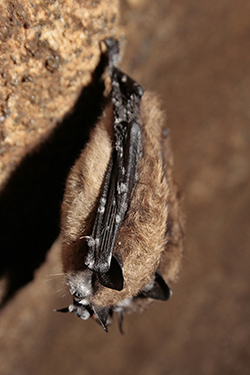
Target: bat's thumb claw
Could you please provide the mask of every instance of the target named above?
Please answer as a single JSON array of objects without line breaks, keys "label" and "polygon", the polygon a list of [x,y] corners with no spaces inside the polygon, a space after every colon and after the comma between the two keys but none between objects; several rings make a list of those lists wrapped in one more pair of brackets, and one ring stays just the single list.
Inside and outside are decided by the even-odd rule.
[{"label": "bat's thumb claw", "polygon": [[109,61],[109,65],[111,69],[117,66],[119,62],[120,58],[119,57],[119,42],[113,38],[108,38],[104,40],[104,42],[106,46],[108,51]]}]

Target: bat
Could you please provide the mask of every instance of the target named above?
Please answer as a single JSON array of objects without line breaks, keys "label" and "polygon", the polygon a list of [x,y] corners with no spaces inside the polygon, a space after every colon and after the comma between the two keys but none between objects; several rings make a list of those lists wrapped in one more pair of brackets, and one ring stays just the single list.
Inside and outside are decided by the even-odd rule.
[{"label": "bat", "polygon": [[179,270],[182,251],[183,227],[182,213],[179,202],[178,189],[172,178],[172,156],[169,146],[164,151],[167,156],[164,160],[163,144],[167,134],[164,128],[164,115],[160,108],[159,101],[155,95],[144,91],[141,86],[117,67],[119,59],[119,44],[115,39],[110,38],[105,40],[108,58],[108,71],[111,81],[111,98],[101,118],[92,131],[88,143],[70,172],[67,180],[61,215],[62,261],[68,289],[73,298],[73,304],[57,311],[72,313],[84,320],[92,317],[99,322],[106,332],[112,321],[113,311],[117,314],[120,332],[125,313],[143,309],[155,299],[166,301],[171,297],[171,290],[161,274],[167,273],[169,282],[174,281]]}]

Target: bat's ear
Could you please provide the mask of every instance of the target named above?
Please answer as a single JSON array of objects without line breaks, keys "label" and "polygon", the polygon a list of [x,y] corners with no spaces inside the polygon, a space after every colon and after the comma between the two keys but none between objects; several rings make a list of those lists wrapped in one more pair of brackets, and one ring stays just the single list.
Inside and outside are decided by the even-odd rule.
[{"label": "bat's ear", "polygon": [[69,312],[69,308],[67,306],[66,308],[58,309],[57,309],[52,310],[56,312],[60,312],[64,313]]},{"label": "bat's ear", "polygon": [[105,331],[106,332],[108,332],[107,325],[106,325],[109,314],[109,307],[100,308],[96,306],[92,306],[92,308],[101,325]]},{"label": "bat's ear", "polygon": [[124,334],[123,328],[124,312],[122,311],[118,311],[117,313],[117,317],[119,330],[121,334]]},{"label": "bat's ear", "polygon": [[113,289],[120,291],[122,290],[124,286],[123,271],[122,259],[120,255],[121,254],[114,254],[112,257],[109,271],[105,273],[98,273],[97,276],[98,281],[104,286],[108,288]]},{"label": "bat's ear", "polygon": [[171,297],[172,293],[170,289],[162,277],[158,272],[156,272],[154,281],[147,286],[146,286],[145,290],[141,292],[142,296],[149,298],[153,298],[153,299],[165,301],[169,299]]},{"label": "bat's ear", "polygon": [[53,311],[60,312],[64,312],[62,313],[70,312],[84,320],[86,320],[90,318],[93,314],[93,311],[89,305],[84,305],[86,306],[74,302],[74,306],[73,304],[68,307],[57,310],[55,310]]}]

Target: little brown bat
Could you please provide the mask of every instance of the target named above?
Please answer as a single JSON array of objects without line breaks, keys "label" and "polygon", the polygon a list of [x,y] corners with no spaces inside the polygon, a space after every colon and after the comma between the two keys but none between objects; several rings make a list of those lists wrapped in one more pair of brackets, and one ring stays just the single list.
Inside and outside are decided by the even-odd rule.
[{"label": "little brown bat", "polygon": [[172,178],[173,161],[166,129],[164,129],[165,117],[156,95],[143,91],[142,87],[117,67],[119,49],[118,42],[111,38],[105,40],[109,63],[109,73],[111,80],[111,99],[102,116],[92,131],[89,141],[68,176],[62,208],[61,228],[62,240],[62,257],[63,267],[66,277],[66,284],[73,298],[73,304],[58,311],[71,312],[85,320],[92,316],[99,321],[105,331],[112,320],[113,311],[117,313],[121,333],[123,316],[127,312],[141,310],[154,299],[166,300],[172,295],[167,283],[175,280],[180,267],[183,243],[183,217],[179,202],[180,198],[177,187]]}]

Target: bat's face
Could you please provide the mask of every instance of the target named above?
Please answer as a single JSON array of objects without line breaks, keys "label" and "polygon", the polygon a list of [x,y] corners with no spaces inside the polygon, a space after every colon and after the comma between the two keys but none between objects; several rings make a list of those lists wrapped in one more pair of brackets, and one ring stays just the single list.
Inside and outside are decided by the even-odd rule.
[{"label": "bat's face", "polygon": [[94,291],[93,282],[93,273],[88,270],[83,271],[73,272],[67,276],[67,284],[69,291],[73,297],[73,304],[67,308],[58,311],[67,312],[71,312],[82,319],[87,320],[94,315],[102,325],[105,331],[107,331],[107,325],[111,324],[113,312],[117,312],[120,330],[122,333],[122,322],[125,312],[129,312],[140,309],[147,304],[148,304],[150,299],[157,299],[165,301],[169,299],[172,293],[159,273],[157,273],[150,283],[141,289],[138,295],[125,298],[120,302],[112,306],[106,306],[100,307],[92,303],[92,299]]},{"label": "bat's face", "polygon": [[[178,205],[175,190],[171,198],[171,191],[174,187],[171,172],[171,160],[164,160],[163,143],[164,116],[154,95],[145,92],[142,98],[143,91],[139,85],[112,65],[115,42],[110,39],[107,43],[110,59],[110,67],[112,86],[112,103],[107,108],[103,116],[91,133],[90,140],[69,174],[62,209],[62,257],[67,286],[73,298],[73,304],[61,311],[70,311],[84,320],[92,316],[97,318],[105,330],[111,319],[113,311],[117,312],[120,323],[125,312],[141,309],[153,299],[167,300],[171,293],[160,272],[166,273],[166,269],[170,266],[176,270],[167,278],[171,281],[175,278],[180,261],[180,251],[177,246],[168,251],[167,243],[171,236],[172,221],[171,206]],[[175,219],[175,231],[182,228]],[[171,155],[167,149],[167,157]]]}]

